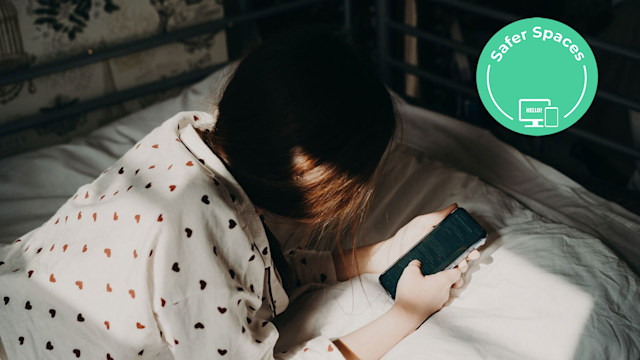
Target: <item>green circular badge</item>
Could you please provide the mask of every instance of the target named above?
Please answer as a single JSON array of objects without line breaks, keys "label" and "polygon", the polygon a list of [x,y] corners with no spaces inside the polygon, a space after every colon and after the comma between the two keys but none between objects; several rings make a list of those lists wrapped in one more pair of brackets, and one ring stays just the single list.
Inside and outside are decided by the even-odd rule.
[{"label": "green circular badge", "polygon": [[482,103],[495,120],[510,130],[526,135],[541,136],[560,132],[577,122],[584,114],[591,104],[596,92],[598,77],[596,61],[594,55],[586,41],[574,30],[561,22],[544,18],[528,18],[511,23],[500,30],[491,38],[484,48],[479,59],[476,73],[477,87]]}]

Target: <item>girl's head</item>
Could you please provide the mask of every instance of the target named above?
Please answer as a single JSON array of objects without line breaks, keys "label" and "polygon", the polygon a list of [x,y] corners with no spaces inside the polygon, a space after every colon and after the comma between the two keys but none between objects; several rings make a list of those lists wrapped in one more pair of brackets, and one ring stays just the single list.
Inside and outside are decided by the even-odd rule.
[{"label": "girl's head", "polygon": [[242,59],[227,85],[218,105],[219,116],[213,131],[202,134],[209,145],[226,164],[233,175],[256,206],[269,212],[315,225],[348,227],[359,224],[370,198],[374,173],[392,139],[396,126],[395,109],[390,95],[368,63],[362,61],[343,37],[323,27],[314,26],[298,29],[265,42],[255,48]]}]

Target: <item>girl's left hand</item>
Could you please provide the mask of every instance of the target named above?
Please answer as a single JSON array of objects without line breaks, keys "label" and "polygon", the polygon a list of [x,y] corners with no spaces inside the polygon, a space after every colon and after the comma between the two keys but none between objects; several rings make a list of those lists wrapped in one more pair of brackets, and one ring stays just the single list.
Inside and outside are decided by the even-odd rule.
[{"label": "girl's left hand", "polygon": [[[437,212],[421,215],[416,217],[400,229],[399,229],[395,235],[387,240],[381,242],[375,252],[370,259],[370,264],[373,268],[373,272],[379,273],[383,272],[434,228],[448,215],[458,207],[455,203]],[[466,271],[468,265],[466,260],[473,260],[479,258],[479,252],[474,249],[458,266],[462,272]]]}]

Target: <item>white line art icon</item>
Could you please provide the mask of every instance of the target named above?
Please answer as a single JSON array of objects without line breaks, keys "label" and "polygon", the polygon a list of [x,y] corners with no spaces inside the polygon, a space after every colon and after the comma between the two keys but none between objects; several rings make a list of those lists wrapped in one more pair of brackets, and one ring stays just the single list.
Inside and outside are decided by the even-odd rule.
[{"label": "white line art icon", "polygon": [[518,108],[519,114],[519,122],[527,122],[531,123],[523,126],[526,127],[536,127],[540,128],[547,127],[559,127],[558,112],[558,107],[551,107],[551,99],[520,99]]}]

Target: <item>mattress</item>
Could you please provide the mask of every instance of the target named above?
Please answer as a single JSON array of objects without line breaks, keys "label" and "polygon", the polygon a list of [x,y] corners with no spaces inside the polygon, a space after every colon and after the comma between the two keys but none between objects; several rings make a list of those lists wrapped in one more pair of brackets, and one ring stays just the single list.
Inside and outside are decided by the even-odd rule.
[{"label": "mattress", "polygon": [[[640,283],[637,273],[640,268],[640,217],[589,192],[560,173],[499,141],[488,132],[449,117],[406,104],[398,99],[399,113],[405,124],[404,136],[394,148],[392,160],[385,163],[376,186],[373,205],[358,242],[365,244],[386,239],[415,216],[440,209],[454,202],[467,209],[488,231],[489,238],[481,253],[465,275],[465,286],[453,291],[453,300],[386,355],[386,359],[640,359]],[[183,110],[209,110],[218,97],[231,68],[226,68],[187,89],[179,96],[121,119],[86,136],[64,144],[0,160],[0,242],[8,243],[42,224],[82,185],[90,182],[146,134],[174,114]],[[377,283],[377,276],[372,274],[341,283],[311,289],[293,301],[288,310],[275,321],[281,335],[277,347],[284,348],[320,334],[338,338],[383,314],[393,303]],[[296,246],[296,224],[279,224],[275,230],[285,249]],[[316,248],[330,249],[335,246],[333,239],[320,239]]]}]

